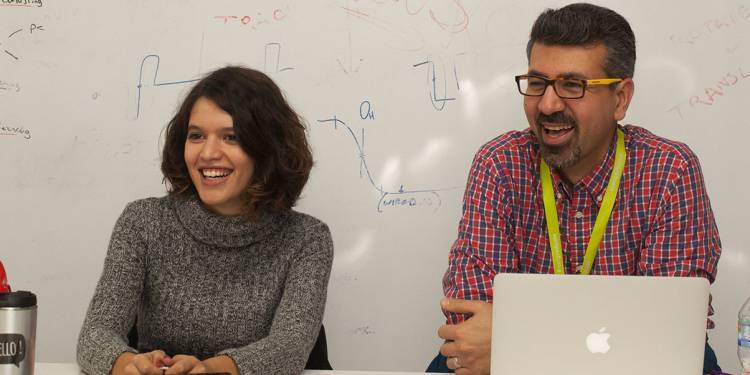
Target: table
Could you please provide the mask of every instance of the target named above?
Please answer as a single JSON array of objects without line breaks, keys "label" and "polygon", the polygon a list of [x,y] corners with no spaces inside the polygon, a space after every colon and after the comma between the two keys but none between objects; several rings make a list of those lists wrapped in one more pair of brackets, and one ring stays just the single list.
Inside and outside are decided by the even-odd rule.
[{"label": "table", "polygon": [[[36,363],[35,368],[35,375],[79,375],[83,374],[76,364],[66,363]],[[337,370],[332,371],[312,370],[303,371],[303,375],[410,375],[423,374],[425,373],[411,372],[388,372],[366,371],[359,371]]]}]

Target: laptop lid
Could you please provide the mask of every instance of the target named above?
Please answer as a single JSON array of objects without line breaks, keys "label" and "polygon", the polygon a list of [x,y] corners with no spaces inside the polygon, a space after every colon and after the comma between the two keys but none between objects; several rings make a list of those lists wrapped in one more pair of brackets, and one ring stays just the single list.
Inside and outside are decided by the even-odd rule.
[{"label": "laptop lid", "polygon": [[530,274],[498,274],[494,280],[493,322],[491,364],[491,375],[590,374],[627,375],[646,373],[665,375],[702,374],[706,334],[709,282],[704,278],[625,276],[597,276]]}]

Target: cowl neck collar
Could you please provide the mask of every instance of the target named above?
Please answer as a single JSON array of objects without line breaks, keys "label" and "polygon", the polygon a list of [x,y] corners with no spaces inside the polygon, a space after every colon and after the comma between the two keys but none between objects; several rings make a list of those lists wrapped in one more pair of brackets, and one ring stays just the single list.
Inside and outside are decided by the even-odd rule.
[{"label": "cowl neck collar", "polygon": [[226,248],[230,248],[247,246],[260,241],[275,231],[280,225],[280,214],[262,213],[254,222],[243,216],[225,216],[214,213],[204,207],[197,196],[193,195],[187,198],[170,198],[171,205],[183,227],[197,240],[208,245]]}]

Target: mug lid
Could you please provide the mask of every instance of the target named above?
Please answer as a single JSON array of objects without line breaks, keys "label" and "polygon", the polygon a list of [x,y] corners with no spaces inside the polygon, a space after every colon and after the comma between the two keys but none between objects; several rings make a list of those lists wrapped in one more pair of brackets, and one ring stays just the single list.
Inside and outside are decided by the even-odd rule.
[{"label": "mug lid", "polygon": [[0,293],[0,308],[23,308],[36,306],[37,302],[36,295],[31,292],[27,291],[15,291],[17,292],[4,293]]}]

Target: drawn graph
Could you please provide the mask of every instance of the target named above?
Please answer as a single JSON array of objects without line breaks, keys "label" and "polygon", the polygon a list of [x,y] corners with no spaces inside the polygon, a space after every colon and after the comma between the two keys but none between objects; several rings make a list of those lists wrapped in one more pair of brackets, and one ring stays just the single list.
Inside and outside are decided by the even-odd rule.
[{"label": "drawn graph", "polygon": [[[195,78],[161,82],[159,75],[160,73],[160,56],[156,54],[148,54],[141,61],[139,71],[139,77],[137,85],[137,93],[136,120],[140,115],[142,94],[144,89],[144,82],[149,83],[151,87],[160,87],[187,84],[199,81],[202,78]],[[293,70],[293,67],[281,67],[280,64],[282,47],[280,43],[267,43],[264,47],[264,64],[263,69],[268,74],[278,73]],[[155,64],[153,77],[144,78],[144,70],[146,63],[151,61]]]},{"label": "drawn graph", "polygon": [[[349,135],[355,146],[360,160],[360,178],[365,178],[367,181],[380,195],[377,206],[377,212],[382,213],[387,209],[392,208],[428,208],[435,212],[441,207],[442,203],[440,192],[461,189],[461,187],[442,188],[434,189],[409,189],[402,185],[395,191],[387,190],[380,184],[375,181],[368,166],[365,150],[365,128],[361,129],[359,137],[351,126],[347,125],[346,122],[334,115],[332,118],[316,120],[318,123],[331,126],[335,130],[339,130]],[[360,107],[360,117],[363,119],[374,119],[374,115],[372,111],[369,102],[365,101]]]},{"label": "drawn graph", "polygon": [[180,80],[164,82],[159,81],[159,76],[160,56],[155,54],[148,54],[141,60],[139,78],[137,86],[137,97],[136,118],[139,118],[140,114],[141,101],[144,79],[143,75],[144,73],[144,67],[149,60],[155,60],[155,67],[153,77],[151,77],[151,85],[154,87],[170,86],[190,83],[198,81],[199,78],[194,79]]},{"label": "drawn graph", "polygon": [[[456,98],[448,95],[448,86],[446,69],[443,67],[439,74],[435,62],[428,58],[426,61],[420,62],[413,65],[414,69],[425,65],[427,68],[428,78],[430,82],[429,95],[431,104],[435,110],[440,111],[444,110],[448,102],[457,100]],[[458,75],[455,62],[453,64],[453,75],[455,82],[457,91],[460,90]]]},{"label": "drawn graph", "polygon": [[[11,47],[9,45],[11,40],[16,39],[21,35],[27,34],[24,28],[20,28],[10,33],[3,42],[0,42],[0,47],[7,56],[12,59],[16,61],[20,60],[19,54],[13,52]],[[36,32],[44,31],[44,26],[32,23],[28,28],[28,34],[32,34]]]},{"label": "drawn graph", "polygon": [[281,55],[281,51],[282,47],[280,43],[273,43],[266,43],[264,51],[264,70],[267,74],[278,73],[295,69],[292,67],[280,67]]},{"label": "drawn graph", "polygon": [[[16,60],[20,60],[18,56],[7,49],[4,48],[3,50],[7,55]],[[22,31],[22,29],[19,29],[14,31],[8,35],[7,39],[10,39],[15,35]],[[0,43],[1,46],[3,44],[1,43]]]}]

